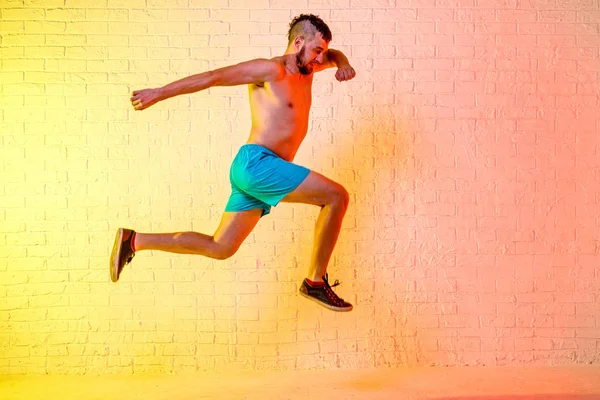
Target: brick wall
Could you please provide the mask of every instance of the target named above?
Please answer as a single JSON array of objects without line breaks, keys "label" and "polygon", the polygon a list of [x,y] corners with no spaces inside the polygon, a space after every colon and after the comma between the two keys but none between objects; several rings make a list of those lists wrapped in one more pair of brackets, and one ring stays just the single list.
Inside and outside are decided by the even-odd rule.
[{"label": "brick wall", "polygon": [[[100,0],[0,0],[0,373],[124,373],[238,369],[343,368],[412,365],[479,365],[583,363],[600,362],[600,252],[598,232],[600,20],[599,0],[384,0],[376,1]],[[316,75],[310,131],[295,160],[343,184],[351,192],[351,204],[328,272],[342,283],[337,293],[356,305],[352,313],[338,314],[319,308],[295,294],[308,266],[317,207],[283,204],[262,220],[235,256],[225,261],[156,252],[139,253],[118,284],[110,283],[107,266],[115,230],[122,226],[148,232],[196,231],[213,234],[229,194],[228,169],[234,153],[246,140],[251,123],[246,87],[217,88],[164,101],[142,112],[134,112],[128,102],[131,90],[162,85],[191,74],[253,58],[281,55],[285,50],[287,25],[293,16],[308,11],[322,16],[334,31],[331,47],[345,51],[357,72],[356,80],[339,84],[332,69]]]}]

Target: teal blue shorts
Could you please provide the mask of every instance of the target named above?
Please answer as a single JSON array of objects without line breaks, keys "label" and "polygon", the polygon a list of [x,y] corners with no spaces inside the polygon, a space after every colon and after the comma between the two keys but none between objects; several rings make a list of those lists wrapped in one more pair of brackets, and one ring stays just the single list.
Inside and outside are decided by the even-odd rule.
[{"label": "teal blue shorts", "polygon": [[310,173],[309,169],[284,160],[272,151],[263,146],[255,144],[245,144],[239,150],[231,165],[230,172],[230,180],[232,192],[225,209],[226,212],[236,212],[259,208],[263,210],[262,216],[269,214],[272,206],[276,206],[284,197],[298,187]]}]

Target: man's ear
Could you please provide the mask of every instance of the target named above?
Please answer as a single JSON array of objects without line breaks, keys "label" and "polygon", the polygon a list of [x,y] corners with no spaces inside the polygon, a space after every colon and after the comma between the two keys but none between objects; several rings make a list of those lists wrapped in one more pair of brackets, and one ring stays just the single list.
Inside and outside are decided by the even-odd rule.
[{"label": "man's ear", "polygon": [[299,51],[304,43],[304,36],[297,36],[294,40],[294,45],[297,51]]}]

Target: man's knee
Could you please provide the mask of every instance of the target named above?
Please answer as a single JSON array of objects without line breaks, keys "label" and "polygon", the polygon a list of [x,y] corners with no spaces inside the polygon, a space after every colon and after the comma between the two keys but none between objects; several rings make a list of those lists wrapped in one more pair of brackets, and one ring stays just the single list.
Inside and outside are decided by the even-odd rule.
[{"label": "man's knee", "polygon": [[216,243],[216,248],[214,254],[214,258],[218,259],[219,260],[224,260],[229,258],[233,256],[237,251],[239,247],[237,244],[225,243]]},{"label": "man's knee", "polygon": [[348,191],[344,187],[340,185],[336,185],[335,189],[332,192],[331,199],[331,203],[344,209],[347,209],[349,202],[350,197]]}]

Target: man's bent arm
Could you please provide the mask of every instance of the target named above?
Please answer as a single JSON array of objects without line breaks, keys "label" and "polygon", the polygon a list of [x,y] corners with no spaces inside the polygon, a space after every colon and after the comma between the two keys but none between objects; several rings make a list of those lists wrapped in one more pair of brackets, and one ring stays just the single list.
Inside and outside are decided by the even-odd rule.
[{"label": "man's bent arm", "polygon": [[349,61],[346,57],[341,51],[333,49],[328,49],[324,54],[322,63],[316,65],[315,72],[321,71],[325,69],[332,68],[337,66],[338,67],[345,65],[349,65]]},{"label": "man's bent arm", "polygon": [[347,58],[341,51],[333,49],[328,49],[324,56],[322,63],[317,65],[314,70],[316,72],[329,68],[336,66],[338,69],[336,73],[336,78],[339,82],[349,80],[354,78],[356,74],[354,70],[351,66]]},{"label": "man's bent arm", "polygon": [[349,65],[349,61],[347,58],[341,51],[333,49],[328,49],[328,55],[327,53],[328,58],[331,63],[339,68],[340,67],[344,66]]}]

